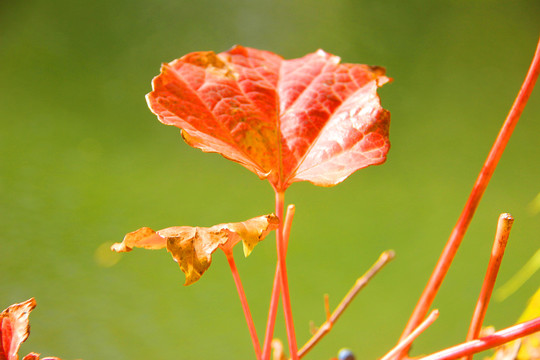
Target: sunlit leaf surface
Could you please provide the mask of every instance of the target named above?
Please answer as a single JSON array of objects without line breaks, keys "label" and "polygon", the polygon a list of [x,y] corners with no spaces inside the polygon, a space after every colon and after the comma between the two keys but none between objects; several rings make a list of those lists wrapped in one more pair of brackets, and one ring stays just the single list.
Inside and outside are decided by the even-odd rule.
[{"label": "sunlit leaf surface", "polygon": [[153,91],[147,95],[148,104],[162,123],[179,127],[186,142],[207,152],[216,152],[241,164],[262,178],[267,178],[275,188],[283,190],[295,181],[309,181],[316,185],[331,186],[341,182],[358,169],[384,162],[390,145],[388,138],[390,115],[380,104],[376,89],[389,81],[383,68],[364,65],[340,63],[340,58],[320,50],[298,59],[286,60],[271,52],[238,46],[219,54],[212,52],[195,52],[163,65],[160,74],[153,81]]}]

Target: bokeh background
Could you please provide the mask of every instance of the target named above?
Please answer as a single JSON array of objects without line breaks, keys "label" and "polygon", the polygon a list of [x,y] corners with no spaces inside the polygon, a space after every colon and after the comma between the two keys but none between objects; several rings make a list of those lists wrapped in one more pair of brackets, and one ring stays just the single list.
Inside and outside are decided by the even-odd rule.
[{"label": "bokeh background", "polygon": [[[218,223],[243,220],[274,211],[271,187],[236,163],[191,148],[182,142],[178,129],[160,124],[147,108],[144,97],[160,65],[195,50],[223,51],[236,44],[270,50],[292,59],[321,48],[342,57],[343,61],[385,66],[394,81],[380,90],[383,105],[392,112],[391,150],[386,164],[361,170],[335,188],[318,188],[307,183],[293,184],[285,200],[298,206],[288,256],[292,300],[299,344],[309,339],[309,321],[324,322],[323,294],[329,293],[332,308],[384,249],[394,249],[398,256],[358,297],[332,331],[307,358],[328,359],[342,347],[350,347],[362,360],[379,357],[395,344],[461,210],[490,147],[519,88],[532,57],[540,28],[540,1],[445,1],[209,0],[26,0],[0,1],[0,308],[35,296],[39,307],[31,314],[32,334],[21,350],[23,355],[30,351],[72,359],[253,359],[252,347],[229,270],[222,254],[217,253],[209,272],[194,286],[183,287],[183,274],[165,251],[135,251],[127,255],[108,254],[107,246],[143,225],[158,229],[175,225],[209,226]],[[509,280],[540,246],[540,206],[533,201],[540,191],[540,90],[535,90],[434,305],[442,311],[439,320],[415,343],[413,354],[427,353],[463,341],[483,278],[499,213],[511,212],[516,219],[497,285]],[[247,260],[238,251],[238,263],[261,338],[264,328],[275,259],[274,236],[262,243]],[[503,302],[492,301],[485,323],[501,328],[514,323],[540,282],[538,273]],[[280,314],[276,336],[285,338]]]}]

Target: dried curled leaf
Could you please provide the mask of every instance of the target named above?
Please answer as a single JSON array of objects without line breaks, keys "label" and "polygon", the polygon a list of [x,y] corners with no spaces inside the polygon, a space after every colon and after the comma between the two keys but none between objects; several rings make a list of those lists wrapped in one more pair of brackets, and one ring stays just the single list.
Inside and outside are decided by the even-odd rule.
[{"label": "dried curled leaf", "polygon": [[148,227],[144,227],[129,233],[123,239],[122,243],[116,243],[111,246],[111,250],[118,252],[128,252],[137,247],[147,249],[163,249],[166,245],[166,241],[153,230]]},{"label": "dried curled leaf", "polygon": [[384,162],[390,146],[388,136],[390,113],[381,107],[376,89],[389,81],[383,68],[365,65],[340,63],[340,58],[320,50],[298,59],[286,60],[271,52],[237,46],[228,51],[216,54],[212,51],[191,53],[170,63],[162,65],[161,74],[154,78],[152,92],[147,95],[148,105],[162,123],[179,127],[186,142],[206,152],[215,152],[241,164],[262,178],[267,178],[275,188],[283,190],[296,181],[308,181],[321,186],[334,186],[359,169]]},{"label": "dried curled leaf", "polygon": [[167,248],[186,276],[186,281],[184,285],[189,285],[197,281],[210,266],[212,259],[212,254],[219,248],[225,251],[230,251],[234,245],[242,240],[245,257],[250,254],[256,244],[264,239],[270,231],[277,229],[279,225],[279,220],[275,215],[271,214],[253,218],[242,222],[215,225],[210,228],[182,226],[166,228],[156,232],[147,227],[142,228],[127,234],[121,243],[112,244],[111,250],[118,252],[129,252],[135,247],[150,249],[156,249]]}]

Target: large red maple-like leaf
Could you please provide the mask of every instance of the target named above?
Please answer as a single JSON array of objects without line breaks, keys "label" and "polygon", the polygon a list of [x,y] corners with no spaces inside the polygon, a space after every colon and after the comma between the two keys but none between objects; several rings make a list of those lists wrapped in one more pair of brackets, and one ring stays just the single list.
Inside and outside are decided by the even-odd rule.
[{"label": "large red maple-like leaf", "polygon": [[295,181],[309,181],[316,185],[331,186],[341,182],[358,169],[384,162],[390,145],[388,135],[390,115],[380,104],[376,89],[389,81],[383,68],[364,65],[340,63],[340,58],[320,50],[297,59],[287,60],[271,52],[237,46],[228,51],[217,54],[213,52],[195,52],[163,65],[160,73],[153,81],[153,91],[147,95],[148,104],[162,123],[179,127],[187,143],[206,152],[216,152],[241,164],[262,178],[267,178],[276,189],[283,190]]}]

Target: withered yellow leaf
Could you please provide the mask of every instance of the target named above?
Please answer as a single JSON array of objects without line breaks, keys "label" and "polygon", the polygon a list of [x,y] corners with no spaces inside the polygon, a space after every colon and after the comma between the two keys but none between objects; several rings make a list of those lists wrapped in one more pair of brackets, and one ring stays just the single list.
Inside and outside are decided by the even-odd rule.
[{"label": "withered yellow leaf", "polygon": [[144,227],[134,231],[126,234],[122,242],[123,243],[116,243],[111,246],[111,250],[118,252],[127,252],[131,251],[135,247],[150,249],[160,249],[166,247],[166,240],[157,234],[155,231],[148,227]]},{"label": "withered yellow leaf", "polygon": [[[491,359],[494,360],[535,360],[540,359],[540,333],[537,332],[514,341],[505,344],[497,348],[496,349],[495,353]],[[540,287],[530,300],[525,310],[517,322],[520,323],[540,317]]]},{"label": "withered yellow leaf", "polygon": [[272,214],[252,218],[243,222],[220,224],[208,228],[183,226],[171,227],[156,231],[146,227],[127,234],[122,242],[112,245],[111,250],[118,252],[129,252],[135,247],[150,249],[160,249],[166,247],[185,274],[186,278],[185,285],[189,285],[197,281],[210,266],[212,259],[212,254],[219,248],[225,251],[231,251],[234,245],[242,241],[246,258],[251,252],[256,244],[264,239],[270,231],[277,229],[279,225],[279,219]]}]

